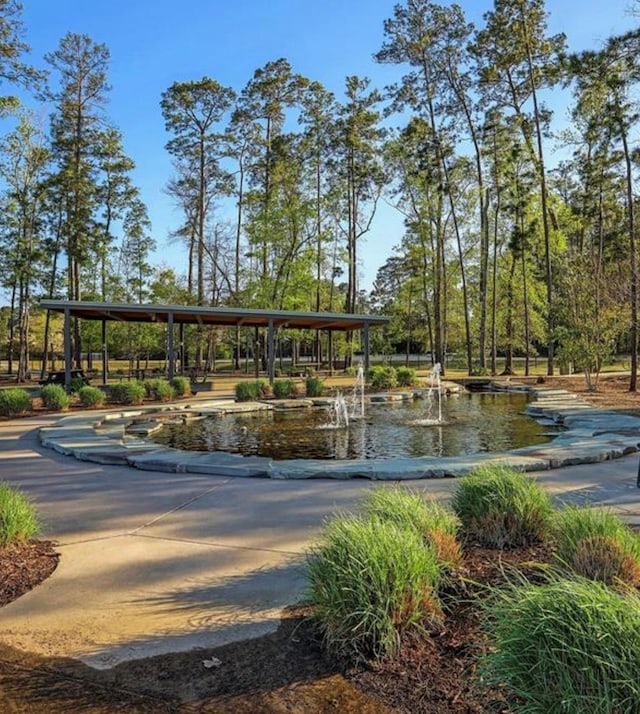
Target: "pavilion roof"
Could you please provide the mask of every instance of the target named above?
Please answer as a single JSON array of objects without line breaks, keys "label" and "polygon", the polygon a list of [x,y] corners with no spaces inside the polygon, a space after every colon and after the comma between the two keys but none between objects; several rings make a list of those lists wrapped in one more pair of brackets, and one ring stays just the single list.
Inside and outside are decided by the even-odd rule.
[{"label": "pavilion roof", "polygon": [[319,312],[305,312],[227,307],[206,307],[181,305],[133,304],[43,299],[39,302],[42,308],[58,312],[64,312],[68,309],[71,316],[92,320],[110,320],[130,322],[152,322],[167,323],[171,314],[175,324],[198,324],[203,325],[267,327],[272,320],[274,327],[287,327],[293,329],[310,329],[355,330],[366,326],[380,326],[388,323],[390,318],[383,316]]}]

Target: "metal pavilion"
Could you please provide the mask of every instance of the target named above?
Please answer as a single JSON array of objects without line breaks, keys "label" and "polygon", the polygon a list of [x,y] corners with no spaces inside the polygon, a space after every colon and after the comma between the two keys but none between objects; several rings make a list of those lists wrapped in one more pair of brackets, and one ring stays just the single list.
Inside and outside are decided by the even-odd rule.
[{"label": "metal pavilion", "polygon": [[363,333],[364,368],[368,369],[370,360],[369,333],[371,327],[383,326],[389,322],[389,317],[338,313],[325,313],[233,308],[229,307],[206,307],[177,305],[131,304],[43,299],[39,303],[43,309],[64,314],[63,338],[64,346],[65,384],[70,384],[72,359],[71,348],[71,319],[99,320],[102,324],[102,350],[103,382],[106,383],[108,358],[107,349],[107,323],[111,321],[167,323],[167,358],[169,379],[176,375],[176,342],[174,326],[179,325],[178,353],[183,360],[183,325],[194,324],[203,326],[250,327],[267,329],[266,351],[267,373],[270,383],[275,379],[275,331],[279,328],[325,330],[330,334],[334,331],[352,331],[361,329]]}]

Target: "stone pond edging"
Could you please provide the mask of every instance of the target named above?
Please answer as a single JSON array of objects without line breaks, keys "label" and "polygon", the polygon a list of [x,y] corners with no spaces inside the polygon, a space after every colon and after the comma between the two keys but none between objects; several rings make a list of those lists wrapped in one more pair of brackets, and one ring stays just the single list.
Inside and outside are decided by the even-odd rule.
[{"label": "stone pond edging", "polygon": [[[538,421],[565,427],[552,442],[516,449],[500,454],[483,453],[456,457],[420,457],[365,459],[336,461],[300,459],[277,461],[264,457],[249,457],[223,452],[189,452],[159,445],[146,438],[159,424],[154,415],[185,420],[214,415],[266,409],[320,406],[329,400],[296,400],[290,403],[265,402],[236,403],[229,399],[218,399],[192,404],[145,407],[62,417],[54,426],[41,428],[39,432],[42,445],[80,460],[98,463],[127,465],[144,470],[224,476],[263,477],[277,479],[329,478],[334,479],[364,478],[375,480],[406,480],[463,476],[479,465],[502,464],[523,471],[539,471],[571,465],[601,462],[637,452],[640,439],[640,418],[595,408],[572,393],[559,389],[510,383],[492,383],[491,388],[498,391],[527,391],[532,398],[525,411]],[[387,398],[395,400],[414,397],[411,393],[395,393]]]}]

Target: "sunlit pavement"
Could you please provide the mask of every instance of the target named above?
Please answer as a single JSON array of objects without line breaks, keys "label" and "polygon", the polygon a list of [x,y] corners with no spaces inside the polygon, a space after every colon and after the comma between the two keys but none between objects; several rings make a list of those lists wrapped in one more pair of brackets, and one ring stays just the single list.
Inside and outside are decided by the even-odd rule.
[{"label": "sunlit pavement", "polygon": [[[56,540],[61,557],[57,571],[47,581],[1,611],[0,641],[14,648],[44,655],[74,657],[96,668],[112,667],[118,662],[197,647],[212,647],[236,640],[259,636],[276,629],[282,608],[304,597],[304,553],[317,537],[324,519],[337,511],[354,509],[369,489],[389,486],[369,481],[281,481],[142,471],[123,466],[105,466],[77,461],[41,447],[36,430],[57,421],[55,416],[0,422],[0,479],[20,488],[35,501],[43,522],[43,537]],[[638,454],[613,461],[539,472],[533,476],[563,502],[604,504],[640,526],[640,491],[636,487]],[[437,500],[447,499],[455,485],[454,478],[403,482],[403,486],[422,491]]]}]

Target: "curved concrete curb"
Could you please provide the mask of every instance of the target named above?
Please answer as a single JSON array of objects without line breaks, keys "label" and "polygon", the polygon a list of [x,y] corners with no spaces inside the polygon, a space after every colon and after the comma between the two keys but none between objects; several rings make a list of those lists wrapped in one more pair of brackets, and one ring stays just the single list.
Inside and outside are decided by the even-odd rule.
[{"label": "curved concrete curb", "polygon": [[335,479],[364,478],[374,480],[404,480],[463,476],[479,465],[501,464],[523,471],[539,471],[577,464],[596,463],[621,457],[637,451],[640,438],[640,418],[594,408],[573,394],[564,390],[512,384],[506,386],[494,384],[496,390],[529,392],[532,398],[526,412],[544,423],[562,425],[566,429],[550,443],[517,449],[501,454],[479,454],[457,457],[428,457],[333,461],[299,459],[278,461],[262,457],[249,457],[223,452],[190,452],[160,446],[145,438],[125,434],[125,428],[135,419],[148,420],[151,413],[172,411],[182,418],[197,418],[208,415],[273,408],[272,404],[237,404],[229,400],[219,400],[192,405],[147,408],[64,417],[52,427],[41,428],[39,433],[42,445],[81,460],[105,464],[127,464],[139,469],[167,472],[288,479],[330,478]]}]

